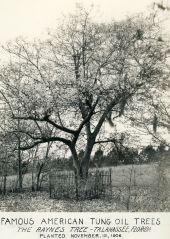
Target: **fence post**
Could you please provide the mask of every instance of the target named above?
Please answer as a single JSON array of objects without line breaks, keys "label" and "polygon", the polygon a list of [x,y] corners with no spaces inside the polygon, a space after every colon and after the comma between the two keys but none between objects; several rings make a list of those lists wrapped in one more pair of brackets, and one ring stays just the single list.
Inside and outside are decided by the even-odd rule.
[{"label": "fence post", "polygon": [[110,186],[112,183],[112,169],[110,167],[109,171],[110,181]]},{"label": "fence post", "polygon": [[49,178],[49,188],[50,194],[50,198],[52,198],[52,186],[51,177],[51,173],[50,171]]}]

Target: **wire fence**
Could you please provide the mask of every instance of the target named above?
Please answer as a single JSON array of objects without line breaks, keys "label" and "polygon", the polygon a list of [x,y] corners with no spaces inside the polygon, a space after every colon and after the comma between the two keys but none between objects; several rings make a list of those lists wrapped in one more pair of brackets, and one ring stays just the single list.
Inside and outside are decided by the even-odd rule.
[{"label": "wire fence", "polygon": [[64,198],[83,199],[89,199],[105,197],[111,195],[112,187],[112,172],[109,168],[109,170],[99,171],[98,170],[91,172],[89,172],[87,180],[79,179],[76,181],[75,175],[73,171],[69,171],[55,172],[50,174],[50,197],[60,199]]}]

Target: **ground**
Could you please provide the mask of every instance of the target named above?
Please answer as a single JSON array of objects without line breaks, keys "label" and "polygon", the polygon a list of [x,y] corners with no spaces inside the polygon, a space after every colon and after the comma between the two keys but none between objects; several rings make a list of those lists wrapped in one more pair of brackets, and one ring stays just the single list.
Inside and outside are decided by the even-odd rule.
[{"label": "ground", "polygon": [[[62,200],[50,199],[48,192],[36,192],[12,193],[7,194],[5,197],[1,195],[0,198],[0,211],[31,211],[58,212],[93,211],[97,212],[132,211],[170,211],[169,199],[166,193],[167,189],[164,185],[160,184],[160,178],[162,175],[158,164],[149,164],[145,165],[139,165],[131,166],[133,165],[113,167],[112,170],[112,197],[81,201],[77,202],[76,200]],[[30,184],[29,175],[26,175],[24,179],[24,185],[28,187],[28,181]],[[15,178],[9,177],[8,180],[8,188],[10,185],[10,180]]]}]

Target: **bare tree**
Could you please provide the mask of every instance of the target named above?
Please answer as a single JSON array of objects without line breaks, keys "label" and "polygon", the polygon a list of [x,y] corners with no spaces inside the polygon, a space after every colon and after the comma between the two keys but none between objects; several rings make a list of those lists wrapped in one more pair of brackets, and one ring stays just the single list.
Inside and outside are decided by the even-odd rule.
[{"label": "bare tree", "polygon": [[[27,127],[23,127],[20,131],[22,135],[22,141],[19,149],[26,150],[43,143],[54,142],[66,145],[69,149],[72,155],[74,169],[76,177],[86,179],[88,175],[89,163],[94,145],[101,143],[115,142],[115,139],[108,137],[107,131],[104,135],[103,127],[107,121],[114,130],[114,120],[123,116],[125,111],[133,102],[136,98],[140,96],[144,97],[148,90],[158,87],[165,72],[166,52],[166,43],[161,41],[161,29],[152,14],[146,17],[140,16],[129,18],[123,21],[106,24],[100,24],[92,21],[88,12],[79,9],[79,13],[74,15],[69,16],[69,20],[57,27],[56,31],[50,31],[46,41],[42,42],[38,41],[30,43],[22,39],[17,39],[15,43],[10,43],[4,48],[10,55],[10,64],[1,71],[1,83],[3,87],[2,92],[11,112],[11,116],[13,119],[27,122]],[[77,153],[84,148],[84,153],[83,157],[79,158]],[[19,78],[20,90],[18,94],[18,83]]]}]

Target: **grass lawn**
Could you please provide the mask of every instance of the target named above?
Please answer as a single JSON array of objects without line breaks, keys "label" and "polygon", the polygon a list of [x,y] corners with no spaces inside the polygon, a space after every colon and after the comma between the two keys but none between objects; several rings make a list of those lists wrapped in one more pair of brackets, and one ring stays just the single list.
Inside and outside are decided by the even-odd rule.
[{"label": "grass lawn", "polygon": [[[35,192],[15,193],[11,193],[4,197],[0,195],[0,211],[23,212],[21,211],[28,212],[82,212],[80,211],[89,212],[102,212],[135,211],[162,211],[162,210],[156,196],[157,195],[153,196],[153,192],[145,188],[141,189],[141,187],[138,191],[138,195],[136,198],[135,203],[132,199],[131,201],[129,210],[127,209],[126,204],[125,196],[127,195],[125,191],[120,195],[118,191],[115,191],[112,199],[97,199],[80,201],[72,200],[62,200],[50,199],[48,192]],[[166,210],[162,209],[165,211],[169,211],[168,207]]]}]

